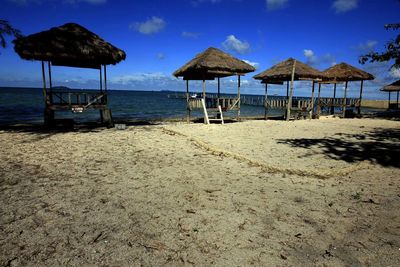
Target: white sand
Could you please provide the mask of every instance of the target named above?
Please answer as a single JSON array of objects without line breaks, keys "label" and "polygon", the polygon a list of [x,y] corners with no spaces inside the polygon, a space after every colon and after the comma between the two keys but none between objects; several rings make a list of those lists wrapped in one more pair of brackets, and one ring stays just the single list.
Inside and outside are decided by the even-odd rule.
[{"label": "white sand", "polygon": [[286,122],[276,121],[250,121],[225,125],[173,124],[162,126],[135,126],[123,131],[108,129],[88,132],[48,133],[0,131],[0,264],[13,266],[22,265],[120,266],[145,265],[207,265],[230,266],[235,265],[288,266],[312,265],[345,266],[398,266],[400,262],[400,173],[398,157],[400,137],[400,122],[374,119],[350,120],[329,119],[323,120]]}]

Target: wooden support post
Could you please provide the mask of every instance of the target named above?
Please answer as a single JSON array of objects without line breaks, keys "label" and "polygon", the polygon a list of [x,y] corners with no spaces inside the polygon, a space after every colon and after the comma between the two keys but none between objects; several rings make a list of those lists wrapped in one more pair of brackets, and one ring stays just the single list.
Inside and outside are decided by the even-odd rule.
[{"label": "wooden support post", "polygon": [[204,123],[208,125],[209,124],[210,124],[208,116],[208,113],[206,107],[205,99],[203,99],[205,98],[201,99],[203,109],[204,117]]},{"label": "wooden support post", "polygon": [[42,68],[42,72],[43,88],[43,92],[44,100],[46,105],[48,104],[47,97],[46,79],[45,74],[45,70],[44,63],[42,60],[41,64]]},{"label": "wooden support post", "polygon": [[390,109],[391,96],[391,92],[389,90],[389,94],[388,105],[388,109]]},{"label": "wooden support post", "polygon": [[287,99],[289,98],[289,81],[287,81],[286,95]]},{"label": "wooden support post", "polygon": [[107,78],[106,65],[104,65],[104,88],[107,93]]},{"label": "wooden support post", "polygon": [[190,123],[190,111],[189,96],[189,80],[186,80],[186,93],[187,109],[187,123]]},{"label": "wooden support post", "polygon": [[52,82],[51,67],[51,63],[52,62],[48,61],[48,65],[49,79],[49,88],[51,92],[52,89]]},{"label": "wooden support post", "polygon": [[399,109],[399,91],[397,91],[397,109]]},{"label": "wooden support post", "polygon": [[296,60],[294,60],[292,71],[290,87],[289,100],[288,98],[287,109],[286,121],[288,121],[290,118],[290,114],[292,102],[293,89],[294,83],[294,77],[296,62]]},{"label": "wooden support post", "polygon": [[315,81],[312,81],[312,90],[311,105],[311,110],[309,112],[309,119],[312,119],[314,107],[314,97],[315,85]]},{"label": "wooden support post", "polygon": [[321,87],[321,83],[319,83],[318,90],[318,95],[317,100],[318,98],[317,103],[318,103],[317,106],[317,117],[319,118],[321,111],[321,104],[320,97]]},{"label": "wooden support post", "polygon": [[107,86],[107,78],[106,65],[104,65],[104,89],[105,95],[102,99],[101,101],[102,101],[106,106],[108,102],[107,89],[108,89]]},{"label": "wooden support post", "polygon": [[205,101],[206,95],[205,89],[206,91],[205,86],[205,81],[204,79],[202,84],[203,92],[203,98]]},{"label": "wooden support post", "polygon": [[240,75],[238,75],[238,89],[237,93],[238,101],[237,106],[238,104],[237,118],[238,122],[240,119],[240,109],[241,105],[239,104],[241,104],[240,93],[241,82]]},{"label": "wooden support post", "polygon": [[332,104],[331,108],[331,112],[330,112],[332,116],[334,113],[335,106],[336,91],[337,84],[335,81],[334,86],[334,90]]},{"label": "wooden support post", "polygon": [[360,91],[359,103],[358,110],[358,115],[362,114],[361,113],[361,103],[362,99],[363,85],[363,80],[361,80]]},{"label": "wooden support post", "polygon": [[343,101],[343,111],[342,109],[343,113],[343,118],[345,118],[346,108],[346,103],[347,91],[348,81],[345,82],[345,87]]},{"label": "wooden support post", "polygon": [[216,78],[218,79],[218,100],[220,97],[220,77]]},{"label": "wooden support post", "polygon": [[103,85],[102,78],[102,69],[100,64],[100,73],[99,71],[100,75],[100,93],[102,93],[102,83]]},{"label": "wooden support post", "polygon": [[264,119],[267,120],[268,106],[267,99],[268,101],[268,85],[266,82],[265,87],[265,97],[264,104],[265,110]]}]

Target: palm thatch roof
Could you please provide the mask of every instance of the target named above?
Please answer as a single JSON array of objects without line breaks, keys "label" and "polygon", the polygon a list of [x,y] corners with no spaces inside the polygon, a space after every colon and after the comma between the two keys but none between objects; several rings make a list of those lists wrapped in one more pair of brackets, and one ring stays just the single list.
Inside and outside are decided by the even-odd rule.
[{"label": "palm thatch roof", "polygon": [[13,41],[16,53],[22,58],[28,60],[50,61],[54,65],[78,67],[98,68],[102,65],[115,64],[126,58],[125,52],[117,48],[104,40],[97,35],[78,24],[74,23],[68,23],[61,26],[52,28],[50,30],[44,31],[24,37],[18,38]]},{"label": "palm thatch roof", "polygon": [[400,91],[400,80],[397,81],[391,84],[387,85],[380,89],[382,91],[391,92],[396,91]]},{"label": "palm thatch roof", "polygon": [[353,81],[372,80],[375,78],[373,75],[355,67],[343,62],[343,63],[338,64],[331,67],[322,72],[326,77],[326,80],[345,81]]},{"label": "palm thatch roof", "polygon": [[212,80],[217,77],[224,77],[234,75],[242,75],[246,73],[254,71],[255,69],[254,67],[241,60],[238,59],[216,48],[211,47],[201,53],[196,55],[196,57],[191,60],[172,74],[176,77],[182,77],[186,80]]},{"label": "palm thatch roof", "polygon": [[[291,80],[292,72],[295,59],[291,58],[279,63],[264,71],[258,74],[253,77],[255,79],[262,80],[266,82],[283,81],[287,81]],[[305,64],[300,61],[296,60],[295,70],[294,77],[295,80],[311,80],[320,79],[324,77],[321,72]]]}]

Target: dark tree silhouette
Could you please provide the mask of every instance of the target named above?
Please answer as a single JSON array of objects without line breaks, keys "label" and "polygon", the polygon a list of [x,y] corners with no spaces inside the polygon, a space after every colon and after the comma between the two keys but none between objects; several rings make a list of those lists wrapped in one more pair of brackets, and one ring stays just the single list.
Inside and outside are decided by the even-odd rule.
[{"label": "dark tree silhouette", "polygon": [[[388,42],[385,46],[386,51],[385,51],[381,53],[375,52],[371,52],[367,54],[360,57],[358,61],[362,64],[365,64],[367,62],[384,62],[392,60],[394,60],[394,64],[391,67],[391,69],[399,69],[400,67],[400,33],[395,39]],[[386,30],[393,29],[391,30],[396,30],[400,29],[400,23],[395,23],[397,24],[386,24],[385,27]]]},{"label": "dark tree silhouette", "polygon": [[21,32],[17,29],[16,29],[6,20],[0,19],[0,45],[2,48],[6,48],[7,44],[5,39],[5,35],[8,35],[13,36],[17,38],[22,36]]}]

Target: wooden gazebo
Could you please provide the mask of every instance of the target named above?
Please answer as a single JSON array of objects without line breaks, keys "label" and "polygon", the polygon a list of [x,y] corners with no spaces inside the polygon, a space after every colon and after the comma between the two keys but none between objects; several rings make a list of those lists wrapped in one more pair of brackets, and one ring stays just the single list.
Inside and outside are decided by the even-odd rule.
[{"label": "wooden gazebo", "polygon": [[[23,59],[41,61],[42,68],[43,90],[45,105],[44,121],[46,126],[53,124],[55,111],[60,110],[70,110],[73,112],[82,112],[88,109],[99,109],[102,122],[112,126],[112,118],[110,109],[107,106],[107,82],[106,65],[112,64],[114,65],[126,58],[125,52],[117,48],[104,40],[97,35],[83,27],[75,23],[67,23],[67,24],[24,37],[20,37],[13,41],[16,53]],[[99,70],[100,82],[100,88],[99,92],[89,92],[53,90],[51,71],[51,66],[63,66],[95,69]],[[48,85],[47,87],[45,67],[47,65],[48,72]],[[104,70],[104,82],[102,75]]]},{"label": "wooden gazebo", "polygon": [[[216,48],[210,47],[198,55],[172,74],[176,77],[182,77],[186,82],[187,119],[189,123],[191,111],[196,108],[201,108],[204,112],[205,123],[209,123],[208,114],[207,110],[218,110],[219,116],[222,116],[223,111],[237,110],[237,119],[240,120],[240,77],[246,73],[254,71],[254,67]],[[238,78],[237,93],[237,97],[221,97],[220,92],[220,78],[225,77],[232,76],[236,74]],[[201,98],[193,98],[189,96],[189,80],[198,80],[202,81],[203,92]],[[217,98],[207,98],[206,93],[205,80],[214,80],[216,77],[218,80],[218,89]],[[217,118],[216,120],[221,120],[221,118]]]},{"label": "wooden gazebo", "polygon": [[[265,103],[264,105],[266,110],[265,117],[269,108],[286,108],[286,120],[290,120],[290,114],[292,109],[303,110],[309,111],[311,116],[312,114],[314,99],[314,88],[315,82],[320,80],[324,77],[322,73],[302,62],[292,58],[289,58],[254,76],[253,78],[259,80],[263,83],[265,83]],[[312,97],[311,101],[307,100],[301,101],[297,101],[293,107],[293,100],[292,102],[294,81],[299,81],[304,80],[312,81]],[[268,84],[282,84],[286,81],[286,101],[277,101],[269,100],[267,96],[268,92]],[[289,89],[289,81],[290,83],[290,92]]]},{"label": "wooden gazebo", "polygon": [[[335,106],[342,107],[343,118],[344,116],[345,118],[346,108],[347,107],[353,106],[357,108],[359,115],[361,112],[361,106],[363,87],[363,82],[366,80],[373,80],[374,76],[373,75],[355,67],[343,62],[343,63],[338,64],[331,67],[322,72],[325,77],[319,84],[319,92],[322,84],[334,83],[334,91],[333,98],[329,101],[318,101],[318,105],[319,109],[322,107],[331,107],[331,113],[333,113]],[[347,101],[347,94],[348,82],[351,81],[360,81],[360,93],[358,101]],[[336,98],[336,83],[345,83],[344,95],[342,100]]]},{"label": "wooden gazebo", "polygon": [[[400,84],[400,80],[396,81],[391,84],[387,85],[380,89],[381,91],[388,92],[388,109],[399,109],[399,100]],[[397,92],[396,103],[391,104],[391,92]]]}]

